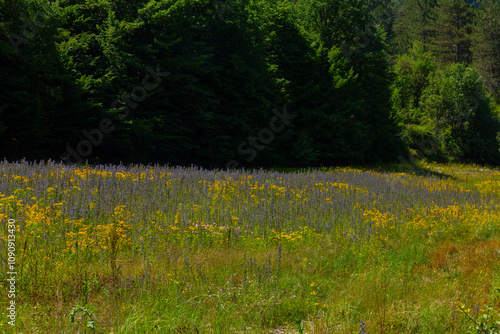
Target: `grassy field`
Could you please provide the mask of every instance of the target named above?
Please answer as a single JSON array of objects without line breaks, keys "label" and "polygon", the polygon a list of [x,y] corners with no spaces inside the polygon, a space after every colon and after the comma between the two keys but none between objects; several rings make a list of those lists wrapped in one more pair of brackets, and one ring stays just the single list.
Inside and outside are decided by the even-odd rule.
[{"label": "grassy field", "polygon": [[[401,173],[347,168],[307,170],[285,173],[266,171],[208,171],[195,168],[171,168],[155,166],[115,166],[73,167],[49,163],[34,164],[2,162],[0,166],[0,218],[4,229],[0,234],[0,247],[2,251],[0,333],[404,333],[498,333],[496,321],[500,321],[500,171],[473,166],[443,165],[424,165],[419,173]],[[8,288],[8,219],[15,219],[16,318],[14,327],[8,324]]]}]

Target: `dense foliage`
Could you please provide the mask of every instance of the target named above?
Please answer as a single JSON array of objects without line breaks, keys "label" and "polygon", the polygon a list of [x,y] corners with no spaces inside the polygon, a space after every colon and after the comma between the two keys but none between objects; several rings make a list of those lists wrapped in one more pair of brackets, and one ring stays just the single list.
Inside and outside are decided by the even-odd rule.
[{"label": "dense foliage", "polygon": [[416,150],[423,140],[434,148],[426,150],[425,158],[500,164],[498,112],[500,72],[499,2],[495,0],[471,1],[459,0],[347,0],[307,0],[285,1],[263,0],[96,0],[0,0],[0,156],[9,159],[61,159],[67,162],[134,162],[215,167],[266,166],[310,166],[389,161]]}]

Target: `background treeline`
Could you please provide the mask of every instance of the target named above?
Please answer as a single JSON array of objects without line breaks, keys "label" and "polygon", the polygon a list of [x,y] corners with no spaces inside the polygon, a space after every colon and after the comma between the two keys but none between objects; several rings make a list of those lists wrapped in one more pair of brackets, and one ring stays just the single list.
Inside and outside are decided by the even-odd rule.
[{"label": "background treeline", "polygon": [[370,163],[408,159],[408,154],[437,160],[500,164],[499,86],[500,80],[500,1],[430,0],[300,0],[292,1],[258,0],[224,1],[212,0],[0,0],[0,156],[9,159],[64,159],[68,161],[166,163],[214,167],[237,166],[307,166]]}]

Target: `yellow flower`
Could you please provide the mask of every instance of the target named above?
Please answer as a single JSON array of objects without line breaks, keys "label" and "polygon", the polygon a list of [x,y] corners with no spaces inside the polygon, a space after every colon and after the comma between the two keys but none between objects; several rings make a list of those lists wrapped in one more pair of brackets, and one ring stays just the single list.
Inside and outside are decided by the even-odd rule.
[{"label": "yellow flower", "polygon": [[317,294],[316,291],[312,291],[311,294],[312,295],[316,295]]},{"label": "yellow flower", "polygon": [[316,286],[315,285],[315,282],[313,282],[309,285],[312,287]]}]

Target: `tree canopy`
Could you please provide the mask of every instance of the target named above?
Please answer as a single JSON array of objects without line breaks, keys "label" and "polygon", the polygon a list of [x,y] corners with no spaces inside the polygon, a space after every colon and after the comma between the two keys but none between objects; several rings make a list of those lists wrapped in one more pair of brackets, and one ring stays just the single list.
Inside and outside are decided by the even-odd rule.
[{"label": "tree canopy", "polygon": [[[434,140],[439,158],[498,164],[497,115],[499,72],[498,0],[483,0],[476,7],[463,0],[346,0],[298,0],[294,1],[254,0],[96,0],[18,0],[0,0],[0,73],[2,86],[0,104],[0,156],[9,159],[62,159],[68,162],[91,162],[158,163],[212,167],[311,166],[394,161],[408,149],[415,150],[416,140]],[[471,111],[463,104],[473,95],[480,103]]]}]

